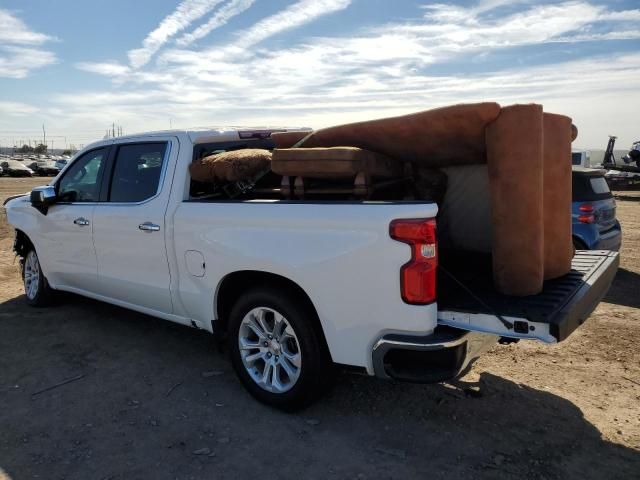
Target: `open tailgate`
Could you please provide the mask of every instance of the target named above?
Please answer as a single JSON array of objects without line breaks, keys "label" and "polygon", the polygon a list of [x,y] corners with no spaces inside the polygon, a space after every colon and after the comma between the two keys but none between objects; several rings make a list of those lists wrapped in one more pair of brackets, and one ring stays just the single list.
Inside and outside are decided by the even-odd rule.
[{"label": "open tailgate", "polygon": [[504,337],[536,339],[548,342],[558,342],[564,340],[587,319],[608,291],[619,265],[619,256],[617,252],[605,251],[577,251],[573,259],[571,272],[557,279],[546,281],[541,294],[524,297],[514,297],[499,294],[493,287],[489,270],[467,268],[471,273],[448,271],[439,275],[438,312],[438,323],[466,330],[489,333]]}]

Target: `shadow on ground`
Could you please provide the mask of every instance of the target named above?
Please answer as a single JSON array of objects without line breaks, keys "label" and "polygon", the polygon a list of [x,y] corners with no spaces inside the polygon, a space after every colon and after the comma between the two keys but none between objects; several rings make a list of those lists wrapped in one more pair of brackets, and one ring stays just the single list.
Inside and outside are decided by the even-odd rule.
[{"label": "shadow on ground", "polygon": [[623,268],[619,268],[611,287],[604,299],[605,302],[635,308],[640,308],[640,274]]},{"label": "shadow on ground", "polygon": [[[209,335],[80,297],[65,296],[62,306],[41,310],[25,308],[22,297],[0,305],[0,468],[12,478],[107,478],[111,479],[240,478],[260,476],[266,478],[480,478],[632,478],[640,469],[640,452],[606,441],[575,405],[564,398],[487,373],[480,376],[480,396],[470,396],[452,386],[399,384],[340,373],[334,389],[320,402],[299,414],[284,414],[258,404],[240,387],[225,356],[216,351]],[[32,394],[73,377],[79,379],[37,395]]]}]

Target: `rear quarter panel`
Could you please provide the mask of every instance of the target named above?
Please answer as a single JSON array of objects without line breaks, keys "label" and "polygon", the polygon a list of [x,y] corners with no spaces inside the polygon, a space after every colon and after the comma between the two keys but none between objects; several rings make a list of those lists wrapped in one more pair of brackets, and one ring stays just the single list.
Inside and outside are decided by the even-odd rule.
[{"label": "rear quarter panel", "polygon": [[[366,203],[361,204],[258,202],[203,203],[182,202],[174,214],[174,245],[178,271],[178,296],[186,313],[206,326],[215,316],[216,292],[225,276],[236,271],[254,270],[274,273],[292,280],[305,291],[316,307],[334,362],[365,367],[372,373],[370,353],[373,343],[383,334],[394,332],[430,334],[437,324],[437,305],[415,306],[405,304],[400,297],[399,269],[410,257],[410,246],[391,240],[388,231],[389,222],[397,218],[433,218],[437,212],[435,204],[388,204]],[[205,259],[207,273],[202,277],[193,276],[186,269],[185,252],[189,250],[201,251]]]}]

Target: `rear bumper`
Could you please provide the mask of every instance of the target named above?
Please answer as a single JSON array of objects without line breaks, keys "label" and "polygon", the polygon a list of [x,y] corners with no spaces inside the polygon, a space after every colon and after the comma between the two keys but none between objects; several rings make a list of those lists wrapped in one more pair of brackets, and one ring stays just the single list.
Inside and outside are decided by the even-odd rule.
[{"label": "rear bumper", "polygon": [[617,221],[616,224],[613,228],[606,232],[600,234],[597,243],[591,249],[598,250],[604,250],[619,251],[621,247],[622,241],[622,234],[620,225]]},{"label": "rear bumper", "polygon": [[392,379],[417,383],[435,383],[455,378],[466,372],[475,360],[497,342],[498,336],[483,333],[471,332],[449,327],[438,327],[433,335],[423,336],[417,336],[394,334],[389,334],[380,338],[373,347],[372,356],[374,372],[377,377],[387,379]]}]

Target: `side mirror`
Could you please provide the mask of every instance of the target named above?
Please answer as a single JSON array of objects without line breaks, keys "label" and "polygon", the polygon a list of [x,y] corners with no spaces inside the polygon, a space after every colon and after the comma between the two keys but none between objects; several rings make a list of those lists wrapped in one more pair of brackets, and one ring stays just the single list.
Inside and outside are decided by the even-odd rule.
[{"label": "side mirror", "polygon": [[37,187],[32,190],[30,196],[30,200],[33,207],[37,209],[42,213],[46,215],[49,206],[55,203],[57,197],[55,189],[53,186],[44,186],[40,187]]}]

